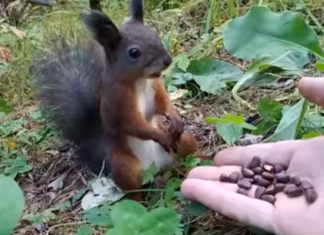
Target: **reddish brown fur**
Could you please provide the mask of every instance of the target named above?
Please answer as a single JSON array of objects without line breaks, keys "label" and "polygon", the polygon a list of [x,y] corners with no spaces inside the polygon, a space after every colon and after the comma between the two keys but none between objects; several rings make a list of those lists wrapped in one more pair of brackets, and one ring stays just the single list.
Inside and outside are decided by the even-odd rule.
[{"label": "reddish brown fur", "polygon": [[[116,183],[121,189],[126,190],[136,190],[141,188],[141,181],[142,183],[141,175],[141,171],[140,164],[136,156],[134,156],[130,150],[124,147],[125,148],[117,148],[112,151],[111,159],[110,163],[112,167],[112,176]],[[142,199],[142,193],[138,192],[128,193],[128,198],[139,201]]]},{"label": "reddish brown fur", "polygon": [[[160,79],[159,80],[155,80],[154,84],[154,88],[156,93],[155,97],[156,107],[156,114],[164,115],[168,114],[171,118],[172,120],[171,121],[182,123],[181,117],[180,116],[177,112],[175,108],[172,104],[169,98],[168,94],[163,85]],[[196,140],[193,135],[189,132],[185,131],[183,131],[179,137],[179,139],[174,141],[178,141],[177,145],[178,147],[178,152],[177,153],[178,157],[184,157],[189,154],[194,153],[198,153],[198,144]],[[165,132],[167,127],[163,126],[161,119],[159,122],[159,128],[164,130]]]},{"label": "reddish brown fur", "polygon": [[[126,82],[118,84],[116,81],[113,85],[104,86],[102,92],[105,94],[101,96],[101,113],[108,141],[112,146],[110,152],[111,158],[110,163],[114,179],[119,187],[124,190],[132,190],[141,188],[141,172],[139,160],[133,154],[126,144],[126,136],[129,135],[137,137],[144,140],[154,140],[169,149],[172,143],[172,134],[164,127],[160,123],[158,128],[153,127],[143,116],[138,109],[136,98],[136,94],[134,82]],[[156,94],[155,99],[155,115],[164,115],[169,114],[172,119],[182,122],[178,114],[170,101],[167,93],[163,86],[162,82],[158,79],[153,83]],[[183,157],[190,153],[194,153],[198,151],[198,146],[194,137],[188,132],[183,132],[176,144],[178,151],[177,156]],[[139,200],[141,199],[141,194],[137,193],[129,195],[133,198]],[[114,100],[114,102],[109,101]]]}]

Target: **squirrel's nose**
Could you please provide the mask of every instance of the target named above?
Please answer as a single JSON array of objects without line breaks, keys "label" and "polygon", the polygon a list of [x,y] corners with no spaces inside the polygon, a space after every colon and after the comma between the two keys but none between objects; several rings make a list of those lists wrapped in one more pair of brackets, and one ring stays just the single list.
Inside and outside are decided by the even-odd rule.
[{"label": "squirrel's nose", "polygon": [[172,62],[172,59],[169,55],[165,57],[163,61],[163,63],[165,67],[169,67],[170,66]]}]

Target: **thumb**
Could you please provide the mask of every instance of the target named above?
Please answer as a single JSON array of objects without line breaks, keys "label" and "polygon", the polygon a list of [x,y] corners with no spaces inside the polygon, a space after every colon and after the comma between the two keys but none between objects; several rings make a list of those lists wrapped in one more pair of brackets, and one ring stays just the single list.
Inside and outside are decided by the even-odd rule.
[{"label": "thumb", "polygon": [[301,94],[303,96],[310,101],[314,103],[323,107],[324,107],[324,77],[303,77],[299,82],[298,87]]},{"label": "thumb", "polygon": [[181,191],[185,197],[193,201],[197,201],[210,208],[226,216],[248,225],[260,228],[270,233],[274,233],[273,220],[274,216],[274,207],[270,203],[236,193],[235,188],[231,190],[227,187],[222,187],[222,183],[214,181],[210,181],[198,179],[194,179],[188,178],[182,184]]}]

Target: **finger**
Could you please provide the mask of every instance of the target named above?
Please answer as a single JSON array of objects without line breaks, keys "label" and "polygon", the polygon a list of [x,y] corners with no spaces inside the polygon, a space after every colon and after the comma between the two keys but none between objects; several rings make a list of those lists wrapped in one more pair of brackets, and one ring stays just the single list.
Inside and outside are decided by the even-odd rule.
[{"label": "finger", "polygon": [[299,82],[298,87],[300,92],[305,98],[314,103],[323,107],[324,105],[324,92],[323,94],[324,86],[324,77],[317,77],[319,78],[313,77],[303,77]]},{"label": "finger", "polygon": [[291,141],[283,141],[275,143],[268,143],[258,144],[246,146],[239,146],[225,149],[217,153],[214,159],[216,166],[227,165],[237,165],[244,166],[248,162],[255,156],[260,157],[262,161],[267,161],[273,164],[278,163],[288,165],[293,155],[296,148],[301,142],[298,140]]},{"label": "finger", "polygon": [[186,179],[183,183],[181,189],[184,196],[191,200],[199,202],[210,208],[215,210],[224,215],[249,225],[261,228],[269,232],[273,232],[273,223],[274,207],[270,203],[239,194],[234,191],[225,190],[220,184],[219,182],[208,181],[197,179]]},{"label": "finger", "polygon": [[196,167],[194,168],[188,173],[187,178],[194,178],[208,180],[214,181],[218,181],[219,180],[221,175],[224,174],[229,175],[234,172],[238,172],[241,176],[241,170],[239,166],[225,166],[221,167],[213,166],[199,166],[201,167]]}]

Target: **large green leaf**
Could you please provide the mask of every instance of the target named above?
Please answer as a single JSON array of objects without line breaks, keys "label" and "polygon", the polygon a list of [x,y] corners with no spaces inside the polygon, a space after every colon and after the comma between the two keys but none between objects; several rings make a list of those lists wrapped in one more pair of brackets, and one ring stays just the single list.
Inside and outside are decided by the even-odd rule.
[{"label": "large green leaf", "polygon": [[306,111],[308,106],[308,102],[304,99],[301,99],[299,102],[294,105],[283,110],[283,115],[273,135],[266,139],[267,142],[272,142],[286,140],[291,140],[296,138]]},{"label": "large green leaf", "polygon": [[139,217],[143,216],[147,211],[145,207],[139,203],[129,200],[122,200],[124,201],[118,203],[113,206],[111,213],[111,215],[114,226],[122,226],[127,223],[129,227],[136,227]]},{"label": "large green leaf", "polygon": [[122,235],[126,234],[131,235],[131,234],[138,235],[174,235],[179,230],[180,226],[180,219],[178,215],[174,210],[167,208],[158,208],[151,211],[147,211],[146,208],[137,202],[128,200],[123,201],[118,203],[112,207],[111,216],[114,223],[114,228],[108,231],[107,235]]},{"label": "large green leaf", "polygon": [[104,235],[141,235],[138,232],[130,228],[129,228],[127,224],[123,225],[125,226],[120,226],[115,228],[109,229],[107,233]]},{"label": "large green leaf", "polygon": [[295,51],[297,47],[300,50],[307,50],[321,57],[324,57],[324,52],[320,46],[315,32],[304,20],[299,14],[289,11],[278,13],[271,12],[267,7],[253,6],[247,14],[243,16],[230,21],[224,31],[224,44],[226,49],[235,56],[244,59],[251,59],[265,57],[275,58],[288,52],[289,51]]},{"label": "large green leaf", "polygon": [[193,80],[199,85],[201,90],[208,93],[215,94],[220,94],[226,87],[226,83],[230,81],[238,81],[243,74],[240,68],[226,62],[215,59],[209,58],[204,59],[191,61],[185,72],[180,70],[176,70],[172,75],[173,79],[172,84],[175,85],[179,85],[184,84],[189,81]]},{"label": "large green leaf", "polygon": [[268,84],[269,85],[279,78],[278,76],[274,76],[272,73],[268,73],[269,70],[275,68],[273,67],[279,68],[283,70],[292,70],[295,74],[299,74],[302,70],[305,65],[309,62],[309,57],[308,59],[307,53],[299,51],[290,51],[276,58],[272,58],[266,57],[256,59],[251,63],[246,72],[235,85],[232,90],[232,94],[234,98],[238,101],[245,102],[239,97],[238,92],[241,88],[241,87],[245,87],[253,85],[264,85]]},{"label": "large green leaf", "polygon": [[91,227],[87,225],[83,225],[79,227],[77,231],[77,234],[75,235],[92,235],[94,233],[94,229]]},{"label": "large green leaf", "polygon": [[139,224],[140,225],[139,230],[141,235],[173,235],[178,228],[180,223],[180,220],[178,214],[174,211],[168,208],[158,208],[153,210],[141,217]]},{"label": "large green leaf", "polygon": [[215,124],[217,131],[217,132],[228,145],[234,145],[236,141],[238,141],[242,135],[243,133],[243,129],[255,130],[255,127],[245,122],[244,117],[241,115],[226,114],[223,118],[209,117],[205,118],[205,122],[209,124]]},{"label": "large green leaf", "polygon": [[23,193],[19,186],[12,178],[1,175],[0,176],[0,232],[1,235],[7,235],[11,234],[12,230],[16,227],[22,215],[23,210],[24,206],[24,198]]}]

